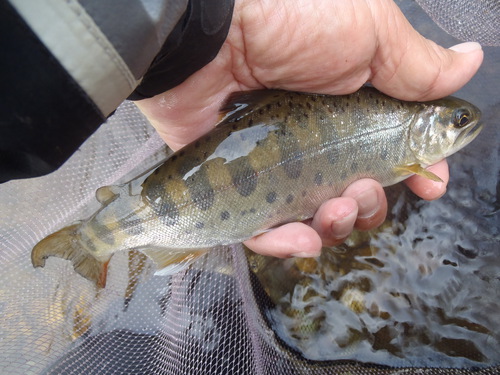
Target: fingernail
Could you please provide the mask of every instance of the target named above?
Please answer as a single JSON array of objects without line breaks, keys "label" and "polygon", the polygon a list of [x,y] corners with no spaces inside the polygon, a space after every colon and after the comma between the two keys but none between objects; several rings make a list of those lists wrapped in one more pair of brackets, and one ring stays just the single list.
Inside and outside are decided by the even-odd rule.
[{"label": "fingernail", "polygon": [[358,218],[367,218],[373,216],[377,212],[380,207],[379,197],[375,189],[368,189],[355,197],[358,204]]},{"label": "fingernail", "polygon": [[480,44],[476,42],[464,42],[466,43],[461,43],[453,46],[448,49],[461,53],[469,53],[477,50],[481,50],[482,48]]},{"label": "fingernail", "polygon": [[[343,218],[332,223],[331,232],[331,237],[336,240],[344,239],[350,235],[352,231],[352,225],[355,221],[358,215],[359,211],[349,212],[349,214]],[[346,227],[342,224],[347,223],[351,223]],[[359,203],[358,206],[359,208]]]}]

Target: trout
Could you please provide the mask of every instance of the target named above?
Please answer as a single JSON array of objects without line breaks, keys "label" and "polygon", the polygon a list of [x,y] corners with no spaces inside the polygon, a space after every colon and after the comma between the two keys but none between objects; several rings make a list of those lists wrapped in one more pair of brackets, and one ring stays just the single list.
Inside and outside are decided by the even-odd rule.
[{"label": "trout", "polygon": [[64,228],[43,239],[32,250],[33,267],[44,267],[47,257],[54,256],[70,260],[78,273],[101,287],[105,286],[108,261],[115,252],[132,249],[142,251],[155,262],[159,271],[172,264],[185,264],[213,247],[241,242],[282,224],[311,218],[324,201],[339,196],[348,185],[360,178],[373,178],[386,187],[415,174],[435,180],[440,179],[425,168],[456,152],[474,139],[482,128],[479,109],[464,100],[452,97],[426,102],[406,102],[389,97],[370,87],[364,87],[353,94],[338,96],[271,90],[232,93],[221,109],[221,119],[212,131],[174,153],[145,179],[139,189],[132,189],[133,182],[121,186],[100,188],[96,195],[102,206],[92,217]]}]

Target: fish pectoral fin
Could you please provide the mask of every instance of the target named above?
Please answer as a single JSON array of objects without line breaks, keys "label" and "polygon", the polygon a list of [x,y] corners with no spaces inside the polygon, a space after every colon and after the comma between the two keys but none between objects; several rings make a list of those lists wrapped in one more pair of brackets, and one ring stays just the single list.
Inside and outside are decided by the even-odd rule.
[{"label": "fish pectoral fin", "polygon": [[412,165],[402,166],[396,167],[396,170],[409,174],[415,174],[437,182],[443,182],[443,180],[438,176],[432,172],[425,169],[419,164],[410,164]]},{"label": "fish pectoral fin", "polygon": [[227,98],[219,110],[219,122],[224,121],[230,121],[236,119],[252,112],[266,104],[272,99],[273,95],[279,94],[279,90],[257,90],[233,92]]},{"label": "fish pectoral fin", "polygon": [[191,265],[194,261],[206,253],[210,249],[187,249],[183,250],[175,249],[146,249],[141,251],[153,260],[157,268],[154,275],[167,276],[179,272]]}]

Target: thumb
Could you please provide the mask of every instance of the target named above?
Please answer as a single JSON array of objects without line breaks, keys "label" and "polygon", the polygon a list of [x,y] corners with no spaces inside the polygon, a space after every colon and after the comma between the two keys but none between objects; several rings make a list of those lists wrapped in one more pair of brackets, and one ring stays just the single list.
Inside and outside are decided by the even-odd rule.
[{"label": "thumb", "polygon": [[392,21],[378,26],[378,36],[379,46],[371,65],[372,75],[370,80],[375,87],[387,94],[405,100],[431,100],[446,96],[456,91],[468,82],[477,71],[483,60],[483,52],[480,45],[474,42],[463,43],[446,49],[420,35],[408,22],[398,8],[394,10]]}]

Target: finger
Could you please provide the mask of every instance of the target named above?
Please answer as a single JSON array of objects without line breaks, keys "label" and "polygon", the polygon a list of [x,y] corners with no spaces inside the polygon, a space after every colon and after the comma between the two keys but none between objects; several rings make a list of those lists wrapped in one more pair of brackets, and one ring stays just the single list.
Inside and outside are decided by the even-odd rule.
[{"label": "finger", "polygon": [[373,7],[374,18],[380,20],[377,27],[379,46],[371,65],[372,75],[370,80],[375,87],[389,95],[405,100],[430,100],[446,96],[456,91],[469,81],[476,72],[483,61],[483,52],[479,43],[465,43],[446,49],[425,38],[415,31],[395,4],[391,2],[389,6],[394,7],[393,12],[394,16],[389,22],[385,22],[388,13],[381,14],[385,7]]},{"label": "finger", "polygon": [[295,222],[287,224],[281,226],[268,232],[252,238],[244,242],[247,247],[257,253],[264,255],[284,258],[293,256],[298,257],[315,257],[320,255],[322,244],[321,239],[316,231],[312,228],[304,223]]},{"label": "finger", "polygon": [[355,199],[339,197],[340,198],[335,198],[323,203],[315,214],[311,224],[312,228],[315,229],[321,238],[324,246],[334,246],[343,242],[349,236],[353,229],[358,215],[358,205]]},{"label": "finger", "polygon": [[356,229],[365,230],[370,230],[382,224],[385,219],[387,212],[387,202],[384,190],[380,184],[374,180],[365,178],[357,181],[352,184],[342,193],[342,197],[350,197],[356,201],[358,208],[357,220],[354,225]]},{"label": "finger", "polygon": [[427,168],[427,169],[441,178],[444,182],[436,182],[421,176],[415,175],[407,179],[405,182],[410,189],[417,195],[426,200],[434,200],[439,198],[445,194],[448,181],[449,181],[449,171],[447,161],[443,160]]}]

